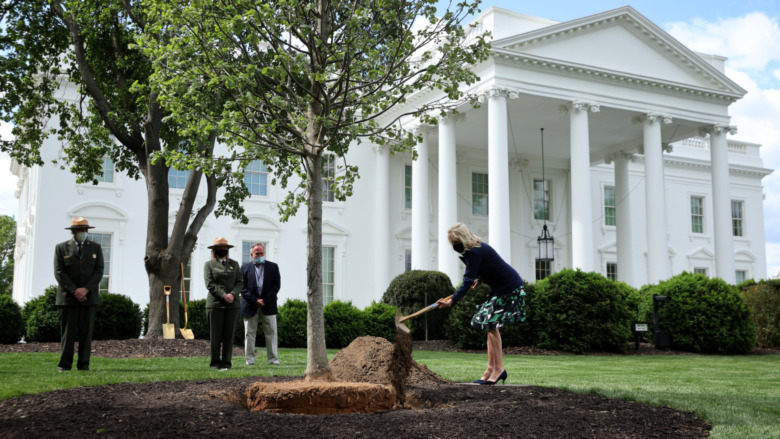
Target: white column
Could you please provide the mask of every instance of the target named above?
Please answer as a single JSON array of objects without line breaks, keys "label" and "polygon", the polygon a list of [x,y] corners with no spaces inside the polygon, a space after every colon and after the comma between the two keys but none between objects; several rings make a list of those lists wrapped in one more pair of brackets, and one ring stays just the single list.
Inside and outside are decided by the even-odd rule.
[{"label": "white column", "polygon": [[588,110],[598,112],[598,106],[586,103],[574,102],[568,106],[570,117],[570,152],[571,186],[572,238],[572,268],[578,268],[587,272],[594,271],[594,249],[592,204],[591,199],[590,152],[589,139]]},{"label": "white column", "polygon": [[629,196],[631,188],[630,187],[628,163],[634,160],[633,154],[626,154],[621,152],[616,155],[614,159],[615,188],[616,210],[616,235],[617,257],[618,280],[633,286],[634,275],[633,271],[634,257],[632,235],[631,201]]},{"label": "white column", "polygon": [[459,283],[458,266],[459,261],[452,249],[447,237],[447,230],[457,222],[457,196],[456,163],[455,117],[444,117],[439,122],[439,143],[438,148],[439,152],[438,199],[438,228],[437,232],[438,244],[438,270],[448,275],[453,284]]},{"label": "white column", "polygon": [[412,247],[412,269],[430,270],[430,246],[429,239],[430,233],[429,210],[430,203],[429,156],[429,146],[430,128],[421,128],[422,142],[416,146],[417,158],[412,164],[412,229],[411,233]]},{"label": "white column", "polygon": [[374,179],[375,183],[374,210],[375,218],[374,218],[376,242],[375,249],[375,276],[376,282],[375,291],[380,294],[386,290],[391,280],[390,255],[389,204],[389,152],[387,147],[381,146],[375,146],[375,172]]},{"label": "white column", "polygon": [[488,183],[489,215],[488,220],[490,244],[505,261],[511,265],[511,238],[510,234],[508,152],[508,113],[506,93],[498,90],[493,90],[489,93],[488,104]]},{"label": "white column", "polygon": [[647,267],[648,283],[655,283],[668,279],[671,275],[668,249],[667,234],[664,173],[663,164],[663,148],[661,134],[661,123],[671,123],[671,118],[657,114],[651,113],[641,119],[643,127],[645,166],[646,212],[647,224]]},{"label": "white column", "polygon": [[727,133],[734,134],[737,128],[731,126],[717,125],[709,129],[710,139],[711,167],[713,194],[713,211],[716,276],[731,284],[736,284],[734,257],[733,232],[731,226],[731,203],[729,189],[729,174]]}]

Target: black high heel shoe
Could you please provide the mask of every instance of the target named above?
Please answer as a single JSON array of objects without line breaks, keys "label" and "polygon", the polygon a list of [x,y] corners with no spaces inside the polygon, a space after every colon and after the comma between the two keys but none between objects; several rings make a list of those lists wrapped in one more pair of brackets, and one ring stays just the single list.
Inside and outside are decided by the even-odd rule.
[{"label": "black high heel shoe", "polygon": [[505,381],[508,376],[508,375],[505,369],[495,381],[492,381],[486,380],[478,384],[485,385],[495,385],[498,381],[502,381],[503,384],[505,384]]},{"label": "black high heel shoe", "polygon": [[478,379],[471,382],[477,384],[481,385],[485,383],[486,381],[484,380]]}]

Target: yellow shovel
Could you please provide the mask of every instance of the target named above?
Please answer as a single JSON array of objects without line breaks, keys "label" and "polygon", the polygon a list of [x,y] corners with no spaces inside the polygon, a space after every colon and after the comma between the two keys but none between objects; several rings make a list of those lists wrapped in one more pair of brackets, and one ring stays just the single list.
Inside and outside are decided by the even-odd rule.
[{"label": "yellow shovel", "polygon": [[180,328],[180,331],[184,339],[194,339],[194,335],[192,330],[187,328],[188,322],[187,305],[185,285],[184,274],[184,266],[182,262],[181,265],[182,293],[182,298],[184,303],[184,307],[185,323],[184,327]]},{"label": "yellow shovel", "polygon": [[163,329],[163,339],[175,339],[175,325],[170,323],[170,305],[169,301],[171,292],[171,287],[166,285],[164,288],[164,292],[166,296],[166,301],[167,323],[162,325]]}]

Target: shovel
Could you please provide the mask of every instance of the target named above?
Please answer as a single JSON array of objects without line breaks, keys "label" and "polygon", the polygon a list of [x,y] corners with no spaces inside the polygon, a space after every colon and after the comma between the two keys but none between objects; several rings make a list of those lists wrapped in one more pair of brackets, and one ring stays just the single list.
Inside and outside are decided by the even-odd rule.
[{"label": "shovel", "polygon": [[170,318],[169,314],[170,302],[169,302],[171,291],[171,287],[166,285],[164,288],[164,292],[166,296],[166,301],[167,323],[163,324],[163,339],[175,339],[175,325],[170,323]]},{"label": "shovel", "polygon": [[[408,333],[410,332],[409,328],[402,323],[405,321],[418,316],[426,313],[438,307],[438,301],[414,313],[404,317],[401,312],[400,308],[398,308],[396,313],[395,320],[396,326],[398,329]],[[470,288],[469,291],[474,289],[479,283],[479,279],[476,279]],[[448,300],[453,296],[451,295],[442,300]]]},{"label": "shovel", "polygon": [[188,323],[187,305],[185,285],[184,274],[184,266],[181,262],[181,268],[182,290],[182,298],[184,303],[184,307],[185,323],[184,327],[180,328],[180,331],[184,339],[194,339],[194,335],[192,330],[186,328]]}]

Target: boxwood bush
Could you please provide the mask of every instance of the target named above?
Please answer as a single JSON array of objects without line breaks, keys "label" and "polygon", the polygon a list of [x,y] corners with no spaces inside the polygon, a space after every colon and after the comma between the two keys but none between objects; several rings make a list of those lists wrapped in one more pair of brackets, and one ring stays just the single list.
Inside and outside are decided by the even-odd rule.
[{"label": "boxwood bush", "polygon": [[751,315],[756,328],[757,344],[759,347],[776,349],[780,348],[780,280],[777,279],[773,280],[763,280],[758,282],[744,283],[739,285],[741,294],[744,299],[747,306],[751,311]]},{"label": "boxwood bush", "polygon": [[560,349],[578,353],[589,351],[625,352],[632,334],[631,323],[635,320],[639,304],[639,297],[636,291],[624,283],[610,280],[597,273],[565,269],[537,282],[533,303],[535,315],[533,321],[537,328],[539,347],[550,349]]},{"label": "boxwood bush", "polygon": [[5,344],[13,344],[19,342],[24,334],[24,323],[22,319],[22,309],[10,295],[0,295],[0,322],[3,322],[0,326],[0,343]]},{"label": "boxwood bush", "polygon": [[47,293],[52,290],[56,293],[57,289],[57,285],[53,285],[46,288],[43,295],[37,297],[32,299],[25,303],[21,311],[25,334],[25,338],[27,338],[26,334],[27,328],[27,324],[33,312],[38,306],[46,300]]},{"label": "boxwood bush", "polygon": [[[463,349],[486,349],[486,331],[472,328],[470,324],[472,318],[481,304],[487,301],[491,296],[491,288],[485,284],[480,284],[473,290],[467,293],[461,301],[453,307],[446,323],[446,333],[448,338]],[[500,330],[503,346],[526,346],[535,344],[535,333],[534,326],[530,324],[533,317],[533,308],[532,301],[534,296],[535,284],[526,284],[524,289],[526,293],[526,308],[527,316],[526,321],[503,327]]]},{"label": "boxwood bush", "polygon": [[670,298],[659,310],[659,324],[670,331],[673,349],[700,353],[725,354],[735,354],[749,352],[756,344],[756,328],[750,315],[750,311],[742,297],[733,286],[718,278],[708,278],[703,275],[684,272],[649,289],[652,294]]},{"label": "boxwood bush", "polygon": [[373,302],[362,311],[365,332],[364,335],[384,338],[391,342],[395,341],[396,336],[395,319],[396,307],[380,302]]},{"label": "boxwood bush", "polygon": [[[399,275],[391,282],[382,298],[382,302],[396,307],[400,307],[404,315],[409,315],[435,302],[439,299],[453,294],[455,290],[450,279],[446,274],[436,271],[411,270]],[[405,323],[410,327],[413,340],[423,340],[425,336],[425,323],[427,318],[428,334],[428,339],[445,339],[445,325],[450,313],[450,307],[433,311],[421,316],[409,320]]]},{"label": "boxwood bush", "polygon": [[137,338],[141,335],[142,323],[142,315],[139,304],[134,303],[127,295],[108,293],[102,293],[94,322],[93,335],[93,340],[120,340]]},{"label": "boxwood bush", "polygon": [[60,312],[56,305],[57,286],[51,286],[45,290],[44,295],[35,300],[36,304],[31,310],[26,322],[26,333],[25,338],[27,342],[60,342]]},{"label": "boxwood bush", "polygon": [[347,346],[355,339],[364,335],[363,315],[360,310],[353,306],[351,302],[344,302],[336,300],[330,303],[323,308],[324,316],[326,345],[329,348],[343,348]]},{"label": "boxwood bush", "polygon": [[279,347],[304,348],[307,346],[307,303],[298,299],[288,299],[283,305],[278,308],[277,323]]}]

